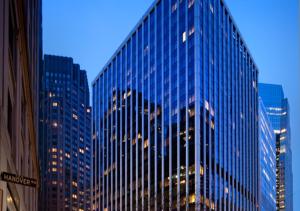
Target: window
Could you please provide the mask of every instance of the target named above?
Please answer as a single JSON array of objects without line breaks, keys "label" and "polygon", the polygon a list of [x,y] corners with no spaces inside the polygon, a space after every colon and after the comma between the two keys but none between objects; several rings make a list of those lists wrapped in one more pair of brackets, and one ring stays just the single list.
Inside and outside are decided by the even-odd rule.
[{"label": "window", "polygon": [[148,141],[148,140],[147,138],[144,142],[144,148],[147,148],[149,144]]},{"label": "window", "polygon": [[79,152],[82,154],[84,154],[84,150],[80,148],[79,147]]},{"label": "window", "polygon": [[189,31],[189,36],[191,36],[194,32],[195,31],[194,26],[190,28]]},{"label": "window", "polygon": [[72,115],[73,119],[78,120],[78,116],[75,114]]},{"label": "window", "polygon": [[210,9],[211,13],[214,13],[214,9],[211,3],[210,5]]},{"label": "window", "polygon": [[172,5],[172,13],[176,11],[177,9],[177,3],[176,3]]},{"label": "window", "polygon": [[194,3],[194,0],[189,0],[188,4],[188,8],[192,7]]},{"label": "window", "polygon": [[186,40],[186,32],[183,32],[182,37],[182,42],[184,43]]}]

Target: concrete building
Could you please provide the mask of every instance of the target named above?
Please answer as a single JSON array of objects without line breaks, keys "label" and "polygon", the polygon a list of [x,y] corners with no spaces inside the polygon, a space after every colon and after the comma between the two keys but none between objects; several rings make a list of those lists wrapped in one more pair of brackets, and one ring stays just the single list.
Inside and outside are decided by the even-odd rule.
[{"label": "concrete building", "polygon": [[[0,171],[1,175],[0,186],[0,210],[11,211],[37,211],[39,167],[37,155],[38,93],[38,86],[40,58],[42,53],[41,38],[42,38],[41,29],[42,13],[40,0],[1,0],[0,3]],[[25,186],[27,182],[32,180],[36,184],[34,187]],[[4,174],[14,174],[5,178]],[[25,181],[24,176],[31,179]]]},{"label": "concrete building", "polygon": [[39,154],[41,165],[41,189],[39,205],[39,210],[48,211],[58,210],[63,211],[89,211],[91,207],[91,172],[92,168],[91,137],[91,108],[89,102],[90,97],[86,71],[80,69],[79,64],[74,64],[72,58],[58,56],[44,55],[44,61],[43,70],[41,74],[42,84],[40,91],[40,107]]}]

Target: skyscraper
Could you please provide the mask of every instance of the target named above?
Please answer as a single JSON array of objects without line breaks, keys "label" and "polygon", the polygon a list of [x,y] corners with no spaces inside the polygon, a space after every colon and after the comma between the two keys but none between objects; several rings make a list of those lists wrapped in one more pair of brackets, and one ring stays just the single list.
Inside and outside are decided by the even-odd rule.
[{"label": "skyscraper", "polygon": [[259,153],[260,159],[260,197],[261,201],[260,205],[261,211],[276,211],[276,140],[275,135],[264,105],[261,99],[259,99],[259,138],[260,146],[259,150],[260,154]]},{"label": "skyscraper", "polygon": [[[0,210],[11,210],[34,211],[38,211],[37,197],[38,199],[39,167],[37,153],[37,141],[38,109],[38,91],[39,69],[41,49],[41,29],[42,25],[41,12],[41,0],[1,0],[0,3],[0,91],[0,172],[1,176],[0,185]],[[23,178],[26,177],[26,182],[21,183],[20,178]],[[32,187],[27,187],[29,180]]]},{"label": "skyscraper", "polygon": [[292,162],[292,158],[290,128],[290,122],[289,117],[290,113],[288,99],[284,95],[282,85],[268,84],[261,83],[259,86],[259,94],[261,97],[266,108],[267,113],[272,124],[276,138],[276,155],[277,167],[276,172],[277,176],[276,180],[277,198],[277,210],[293,210],[293,183]]},{"label": "skyscraper", "polygon": [[80,69],[79,64],[74,64],[72,58],[56,56],[44,55],[44,63],[42,75],[42,83],[40,101],[40,122],[39,155],[41,163],[41,188],[39,210],[47,211],[48,210],[69,210],[88,211],[91,207],[91,145],[91,108],[89,102],[89,91],[86,71]]},{"label": "skyscraper", "polygon": [[183,209],[225,209],[259,210],[258,196],[259,192],[258,127],[258,117],[257,68],[223,0],[210,1],[198,0],[156,0],[104,67],[92,84],[93,94],[93,151],[94,155],[93,196],[93,210],[115,210],[136,209],[140,210]]}]

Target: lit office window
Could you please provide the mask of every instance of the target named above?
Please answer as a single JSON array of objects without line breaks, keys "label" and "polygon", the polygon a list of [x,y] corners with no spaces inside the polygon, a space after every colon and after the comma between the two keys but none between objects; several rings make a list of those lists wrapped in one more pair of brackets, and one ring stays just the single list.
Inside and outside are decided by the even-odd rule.
[{"label": "lit office window", "polygon": [[183,32],[182,37],[182,41],[183,43],[186,42],[186,32]]}]

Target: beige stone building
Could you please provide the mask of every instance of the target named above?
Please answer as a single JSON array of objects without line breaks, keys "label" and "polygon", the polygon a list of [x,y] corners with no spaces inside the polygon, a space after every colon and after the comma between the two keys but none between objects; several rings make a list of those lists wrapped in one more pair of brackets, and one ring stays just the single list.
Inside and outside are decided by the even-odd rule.
[{"label": "beige stone building", "polygon": [[[0,0],[0,171],[1,175],[0,186],[0,211],[33,211],[37,210],[38,189],[39,167],[37,155],[38,107],[38,77],[41,55],[41,0]],[[31,178],[37,180],[37,187],[31,187],[11,182],[7,182],[3,180],[3,173],[8,173]],[[24,180],[21,178],[17,178],[19,182]]]}]

